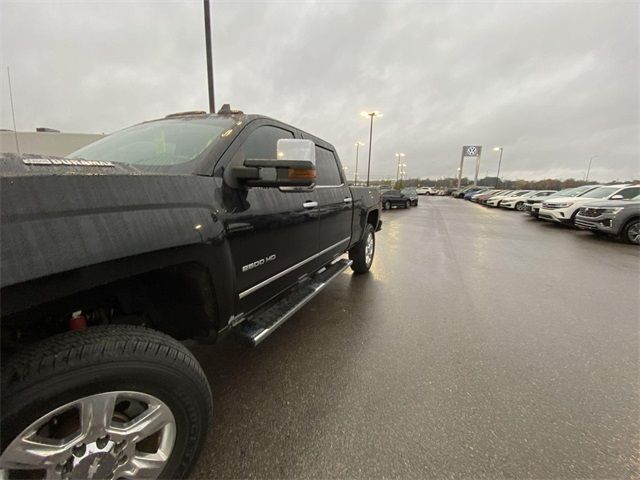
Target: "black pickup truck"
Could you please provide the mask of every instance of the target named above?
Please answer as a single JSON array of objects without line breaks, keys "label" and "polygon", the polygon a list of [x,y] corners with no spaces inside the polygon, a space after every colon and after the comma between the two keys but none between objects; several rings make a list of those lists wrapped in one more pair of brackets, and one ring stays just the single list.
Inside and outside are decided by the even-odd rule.
[{"label": "black pickup truck", "polygon": [[376,189],[348,187],[334,146],[303,131],[267,117],[233,112],[227,106],[217,114],[189,112],[139,124],[101,139],[64,158],[34,155],[2,154],[0,164],[1,218],[2,383],[0,468],[4,478],[184,478],[202,446],[212,410],[210,387],[197,361],[180,341],[190,339],[210,344],[227,331],[255,346],[349,266],[357,273],[367,272],[373,261],[376,231],[380,230],[380,196]]}]

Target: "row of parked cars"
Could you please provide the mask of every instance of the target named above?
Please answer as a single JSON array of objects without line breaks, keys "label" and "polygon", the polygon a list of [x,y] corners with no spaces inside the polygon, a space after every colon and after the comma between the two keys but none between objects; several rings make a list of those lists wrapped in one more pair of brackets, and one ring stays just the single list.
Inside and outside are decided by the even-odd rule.
[{"label": "row of parked cars", "polygon": [[525,212],[535,218],[607,235],[617,237],[626,242],[640,245],[640,185],[625,184],[611,185],[603,185],[593,184],[558,191],[548,190],[503,190],[487,187],[469,187],[453,192],[453,196],[471,201],[491,207],[497,207]]}]

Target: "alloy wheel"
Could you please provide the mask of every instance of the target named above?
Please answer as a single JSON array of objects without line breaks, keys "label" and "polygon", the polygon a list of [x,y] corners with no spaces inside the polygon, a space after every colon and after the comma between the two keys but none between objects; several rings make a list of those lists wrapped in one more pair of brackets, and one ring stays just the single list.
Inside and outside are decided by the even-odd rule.
[{"label": "alloy wheel", "polygon": [[173,414],[167,405],[159,399],[145,393],[128,391],[115,391],[84,397],[55,409],[38,419],[21,432],[7,447],[0,457],[0,478],[11,478],[11,471],[19,471],[20,478],[24,478],[25,470],[32,470],[27,478],[66,479],[81,479],[157,478],[163,470],[171,454],[176,438],[176,426]]},{"label": "alloy wheel", "polygon": [[627,237],[629,241],[630,242],[634,244],[640,244],[640,222],[634,222],[627,230]]},{"label": "alloy wheel", "polygon": [[375,246],[375,242],[373,234],[370,231],[367,235],[365,246],[365,262],[367,267],[370,267],[373,259],[374,250]]}]

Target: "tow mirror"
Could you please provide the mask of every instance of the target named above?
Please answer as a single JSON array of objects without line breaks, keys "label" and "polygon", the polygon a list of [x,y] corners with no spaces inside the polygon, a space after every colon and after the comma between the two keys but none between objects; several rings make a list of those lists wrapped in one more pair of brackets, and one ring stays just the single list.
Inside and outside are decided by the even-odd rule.
[{"label": "tow mirror", "polygon": [[624,196],[619,194],[615,195],[614,195],[609,199],[614,200],[623,200],[624,198]]},{"label": "tow mirror", "polygon": [[276,160],[249,159],[245,160],[242,167],[235,167],[232,171],[234,178],[239,182],[249,187],[309,187],[314,185],[316,180],[315,157],[315,143],[309,140],[297,139],[279,139],[277,143]]}]

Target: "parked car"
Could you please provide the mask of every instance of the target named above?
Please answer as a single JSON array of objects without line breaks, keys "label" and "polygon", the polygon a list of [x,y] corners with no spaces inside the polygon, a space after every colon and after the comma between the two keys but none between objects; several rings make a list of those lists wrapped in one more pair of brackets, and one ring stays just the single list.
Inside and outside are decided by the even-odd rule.
[{"label": "parked car", "polygon": [[416,191],[418,195],[436,195],[437,191],[435,187],[426,187],[422,186],[416,188]]},{"label": "parked car", "polygon": [[587,191],[596,187],[595,184],[594,186],[576,187],[557,191],[545,197],[531,197],[526,200],[525,207],[524,211],[535,218],[537,218],[539,209],[543,201],[553,198],[569,196],[576,196]]},{"label": "parked car", "polygon": [[416,188],[410,187],[406,187],[401,190],[401,193],[410,198],[412,207],[413,206],[417,206],[418,204],[418,194],[416,190]]},{"label": "parked car", "polygon": [[472,197],[476,194],[490,190],[486,187],[477,187],[467,191],[464,195],[463,198],[470,201]]},{"label": "parked car", "polygon": [[503,208],[514,209],[518,211],[524,211],[525,209],[526,201],[530,199],[535,199],[537,198],[542,199],[546,198],[557,191],[546,190],[548,191],[537,191],[533,190],[523,195],[514,197],[507,197],[501,202],[500,207]]},{"label": "parked car", "polygon": [[479,203],[479,199],[486,195],[491,195],[495,194],[499,192],[499,190],[495,189],[487,189],[489,190],[485,190],[477,192],[473,195],[471,196],[470,200],[475,203]]},{"label": "parked car", "polygon": [[491,197],[485,202],[486,205],[492,207],[499,207],[501,203],[502,200],[519,192],[521,190],[507,190],[507,191]]},{"label": "parked car", "polygon": [[623,241],[637,245],[640,245],[640,195],[628,200],[609,200],[598,202],[591,202],[586,204],[578,210],[575,220],[575,226],[581,229],[604,233],[608,235],[619,237]]},{"label": "parked car", "polygon": [[463,198],[466,193],[472,189],[478,188],[475,186],[467,186],[453,191],[452,194],[455,198]]},{"label": "parked car", "polygon": [[484,205],[492,197],[504,194],[511,191],[503,190],[497,190],[487,193],[485,192],[481,194],[477,197],[476,202]]},{"label": "parked car", "polygon": [[383,210],[389,210],[393,207],[401,206],[405,208],[410,208],[412,203],[411,198],[406,195],[400,191],[391,189],[383,192],[381,198]]},{"label": "parked car", "polygon": [[576,197],[561,197],[549,199],[543,203],[539,211],[539,218],[557,223],[568,225],[573,225],[575,218],[579,209],[586,204],[595,200],[620,200],[632,198],[640,194],[640,185],[613,185],[599,186]]},{"label": "parked car", "polygon": [[226,105],[218,115],[192,112],[146,122],[112,134],[65,157],[0,154],[2,343],[2,477],[18,468],[18,478],[186,478],[203,445],[211,418],[212,402],[209,384],[195,357],[179,342],[190,338],[209,345],[223,332],[233,331],[252,345],[258,344],[349,266],[358,274],[370,270],[375,252],[375,232],[380,229],[380,198],[377,188],[347,187],[336,149],[330,143],[269,117],[232,112]]}]

